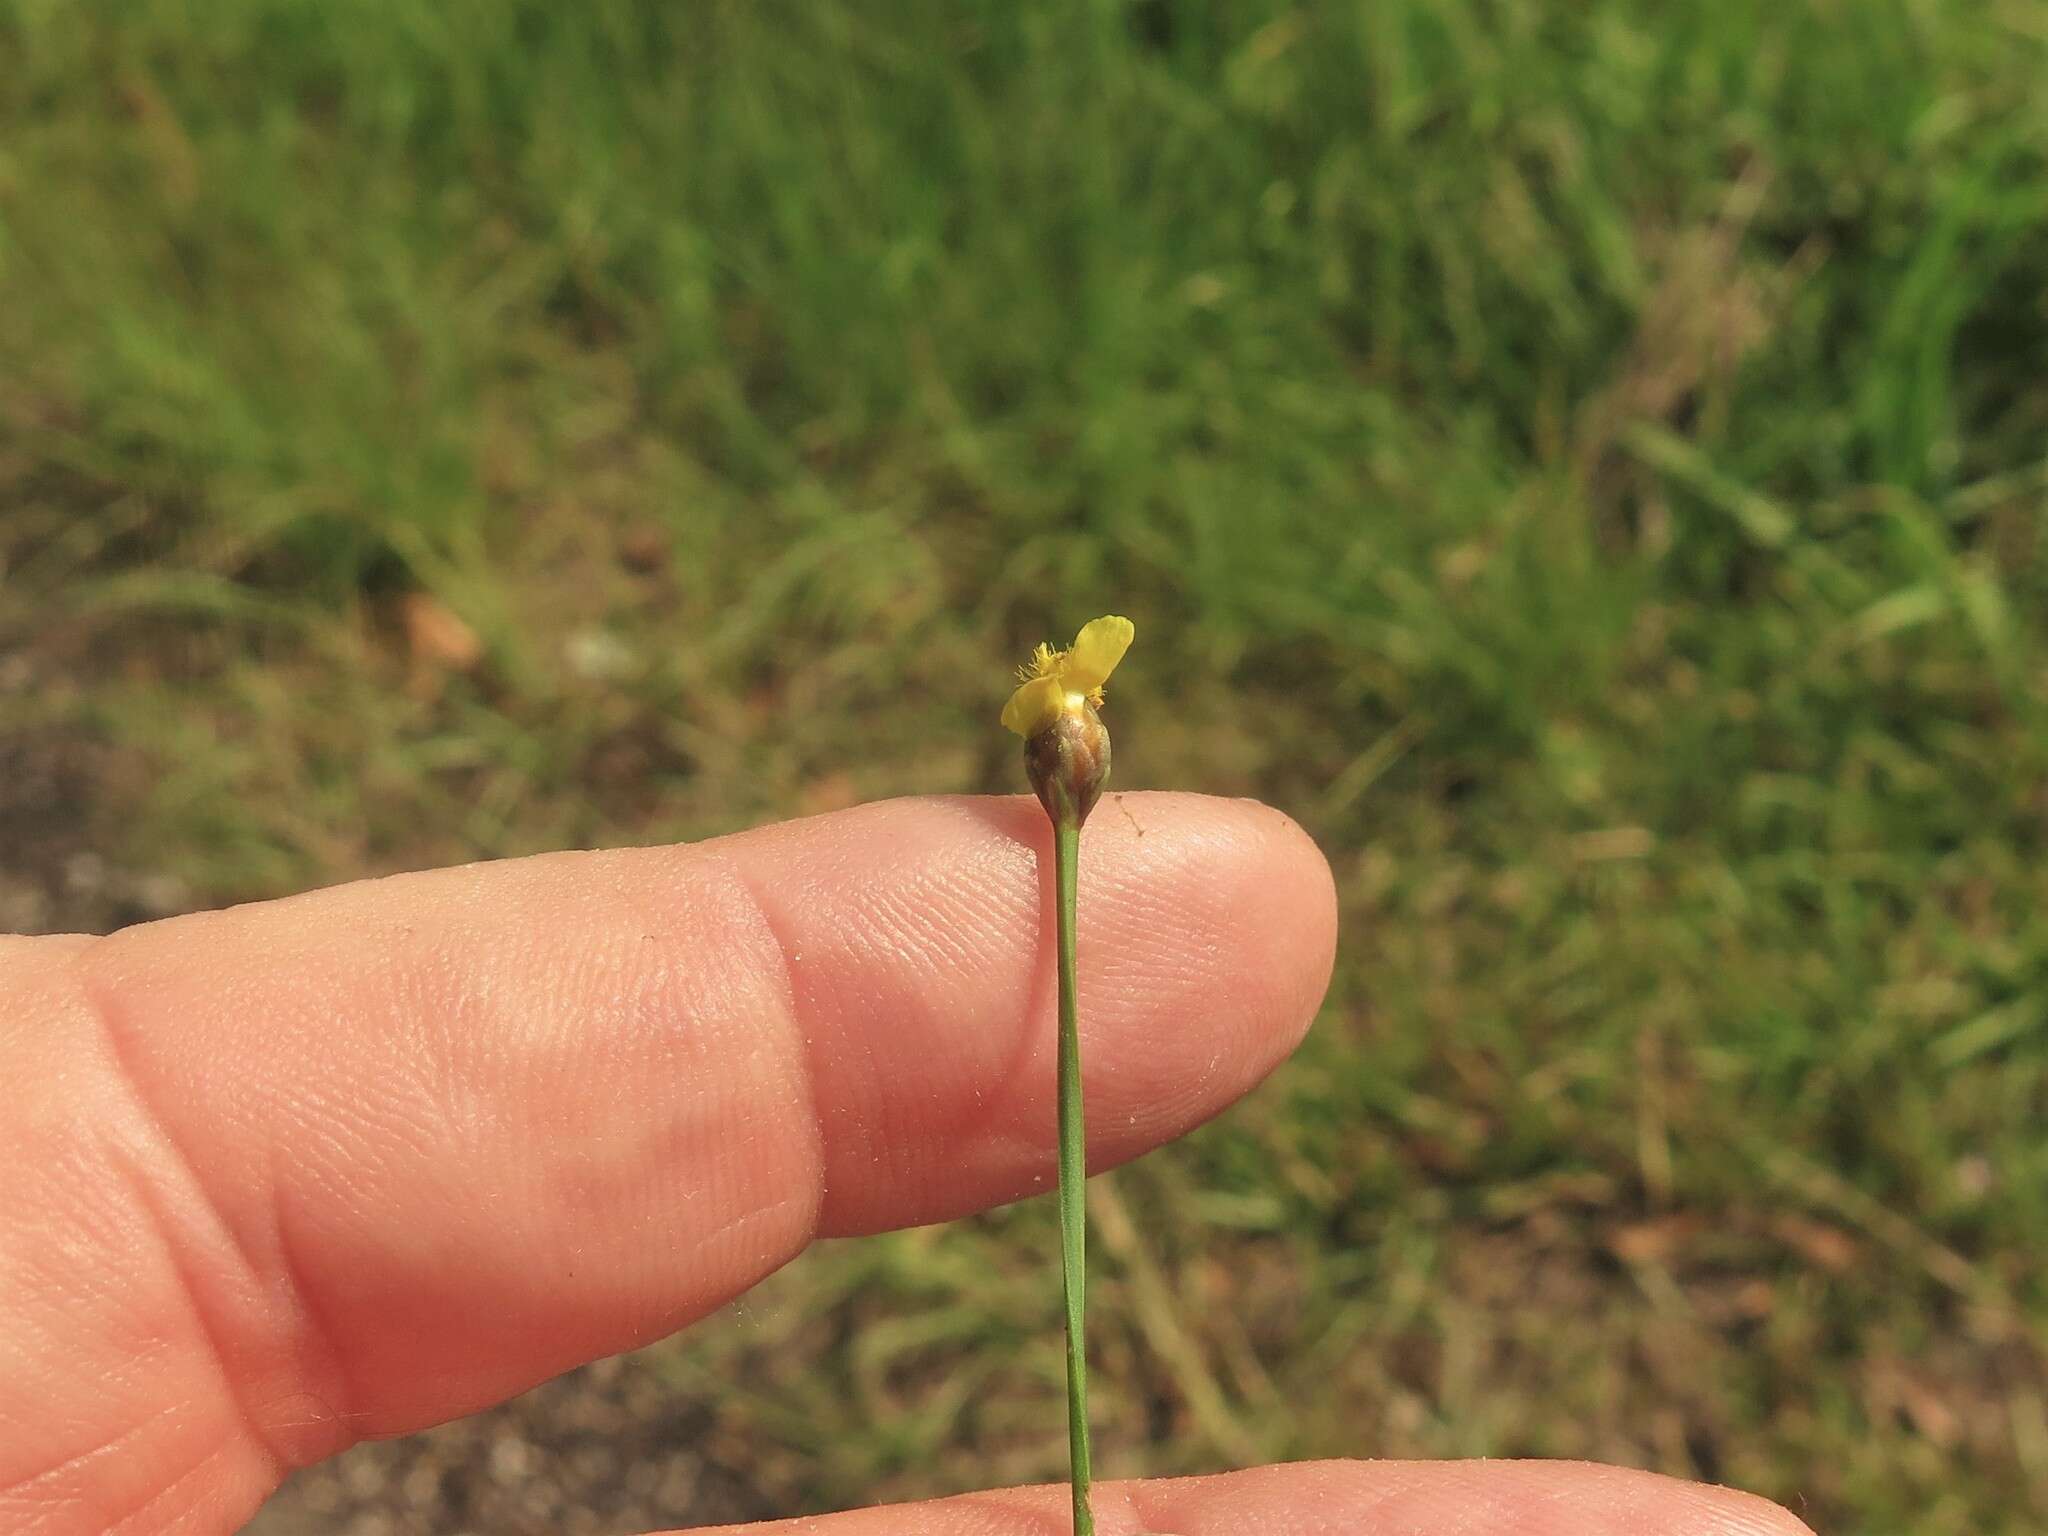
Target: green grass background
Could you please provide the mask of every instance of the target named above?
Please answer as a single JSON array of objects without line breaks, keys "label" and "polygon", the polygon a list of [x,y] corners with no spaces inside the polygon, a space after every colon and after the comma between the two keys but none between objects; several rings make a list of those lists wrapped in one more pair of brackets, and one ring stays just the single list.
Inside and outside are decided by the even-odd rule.
[{"label": "green grass background", "polygon": [[[2048,875],[2048,3],[2038,0],[967,4],[464,0],[0,0],[0,712],[20,927],[63,921],[97,890],[117,918],[456,859],[702,835],[879,795],[1017,788],[1016,749],[994,724],[1011,662],[1103,610],[1138,622],[1115,701],[1118,783],[1261,795],[1306,823],[1336,867],[1345,923],[1336,984],[1310,1044],[1241,1110],[1117,1178],[1098,1207],[1099,1459],[1112,1475],[1321,1454],[1594,1456],[1750,1486],[1833,1531],[2032,1533],[2048,1523]],[[663,1356],[677,1392],[714,1399],[748,1483],[787,1512],[1060,1474],[1063,1452],[1052,1212],[1044,1201],[966,1224],[826,1250]]]}]

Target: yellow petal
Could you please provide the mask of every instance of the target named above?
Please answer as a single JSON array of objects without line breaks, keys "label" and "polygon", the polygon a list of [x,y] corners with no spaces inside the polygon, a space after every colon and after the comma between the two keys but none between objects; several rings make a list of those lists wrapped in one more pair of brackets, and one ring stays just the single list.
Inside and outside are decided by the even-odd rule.
[{"label": "yellow petal", "polygon": [[1090,622],[1081,629],[1072,648],[1067,654],[1061,675],[1065,687],[1071,692],[1090,693],[1102,687],[1127,650],[1134,636],[1134,626],[1129,619],[1119,616],[1106,616]]},{"label": "yellow petal", "polygon": [[1065,692],[1056,678],[1042,677],[1024,683],[1015,690],[1002,712],[1001,723],[1008,729],[1028,739],[1054,722],[1063,708]]}]

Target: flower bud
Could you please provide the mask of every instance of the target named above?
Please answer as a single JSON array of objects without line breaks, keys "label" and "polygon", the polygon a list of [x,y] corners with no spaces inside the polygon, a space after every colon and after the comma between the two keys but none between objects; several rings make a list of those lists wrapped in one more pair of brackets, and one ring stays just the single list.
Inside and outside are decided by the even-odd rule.
[{"label": "flower bud", "polygon": [[1111,760],[1110,737],[1093,704],[1078,695],[1048,724],[1025,740],[1025,761],[1029,782],[1055,825],[1070,816],[1076,828],[1081,825],[1094,807],[1108,780]]}]

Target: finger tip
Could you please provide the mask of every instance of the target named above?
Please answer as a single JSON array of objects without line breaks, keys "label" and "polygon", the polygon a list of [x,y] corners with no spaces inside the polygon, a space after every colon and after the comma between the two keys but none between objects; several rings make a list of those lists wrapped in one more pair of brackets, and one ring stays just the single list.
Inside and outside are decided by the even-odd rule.
[{"label": "finger tip", "polygon": [[1098,1486],[1107,1501],[1122,1502],[1147,1536],[1174,1530],[1189,1532],[1251,1528],[1282,1536],[1342,1530],[1460,1531],[1475,1536],[1777,1536],[1812,1536],[1809,1526],[1782,1507],[1749,1493],[1612,1465],[1562,1460],[1392,1461],[1340,1459],[1267,1466],[1203,1477]]},{"label": "finger tip", "polygon": [[1152,879],[1164,897],[1165,916],[1191,952],[1189,958],[1217,965],[1218,1001],[1243,1009],[1260,1027],[1258,1033],[1285,1053],[1300,1042],[1322,1000],[1333,972],[1337,922],[1334,882],[1326,859],[1302,827],[1285,813],[1258,801],[1187,795],[1164,796],[1169,839],[1148,869],[1142,862],[1133,877]]},{"label": "finger tip", "polygon": [[[1055,1014],[1052,838],[1044,813],[1029,796],[890,801],[743,837],[732,846],[783,945],[824,1129],[829,1199],[821,1226],[834,1234],[950,1216],[1042,1189],[1050,1171]],[[1265,805],[1192,794],[1113,794],[1094,808],[1080,852],[1079,977],[1091,1166],[1120,1163],[1213,1117],[1271,1072],[1300,1042],[1330,977],[1335,927],[1333,884],[1322,856],[1295,822]]]},{"label": "finger tip", "polygon": [[1327,859],[1307,831],[1289,815],[1255,800],[1230,801],[1246,823],[1246,900],[1265,917],[1264,943],[1277,994],[1273,1006],[1276,1032],[1285,1032],[1289,1051],[1304,1037],[1326,995],[1333,972],[1338,929],[1337,897],[1333,873]]},{"label": "finger tip", "polygon": [[[1301,827],[1285,814],[1258,802],[1179,794],[1133,794],[1103,813],[1094,893],[1100,916],[1091,942],[1089,917],[1082,916],[1083,1002],[1099,1004],[1097,1036],[1106,1036],[1103,1093],[1134,1116],[1129,1127],[1157,1141],[1208,1118],[1266,1076],[1297,1047],[1315,1016],[1331,976],[1336,932],[1335,888],[1325,859]],[[1083,855],[1083,881],[1089,882],[1089,856]]]}]

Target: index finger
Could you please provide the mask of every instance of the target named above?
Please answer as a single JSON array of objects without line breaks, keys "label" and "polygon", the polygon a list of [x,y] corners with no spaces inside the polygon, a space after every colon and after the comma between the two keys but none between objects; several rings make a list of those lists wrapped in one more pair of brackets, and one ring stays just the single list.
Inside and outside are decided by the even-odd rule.
[{"label": "index finger", "polygon": [[[9,1451],[61,1467],[64,1435],[113,1411],[177,1444],[154,1460],[187,1465],[213,1447],[210,1478],[260,1488],[284,1466],[468,1412],[578,1363],[672,1332],[788,1260],[814,1236],[936,1220],[1049,1187],[1053,1164],[1053,987],[1043,813],[1021,798],[896,801],[690,847],[547,856],[372,882],[46,949],[64,962],[14,1000],[27,1156],[56,1174],[35,1193],[64,1218],[22,1224],[35,1247],[0,1254],[58,1297],[77,1357],[44,1358],[30,1437]],[[1299,1039],[1329,977],[1335,920],[1328,869],[1295,825],[1265,806],[1148,794],[1096,812],[1081,857],[1081,999],[1094,1166],[1127,1158],[1209,1117],[1269,1071]]]}]

